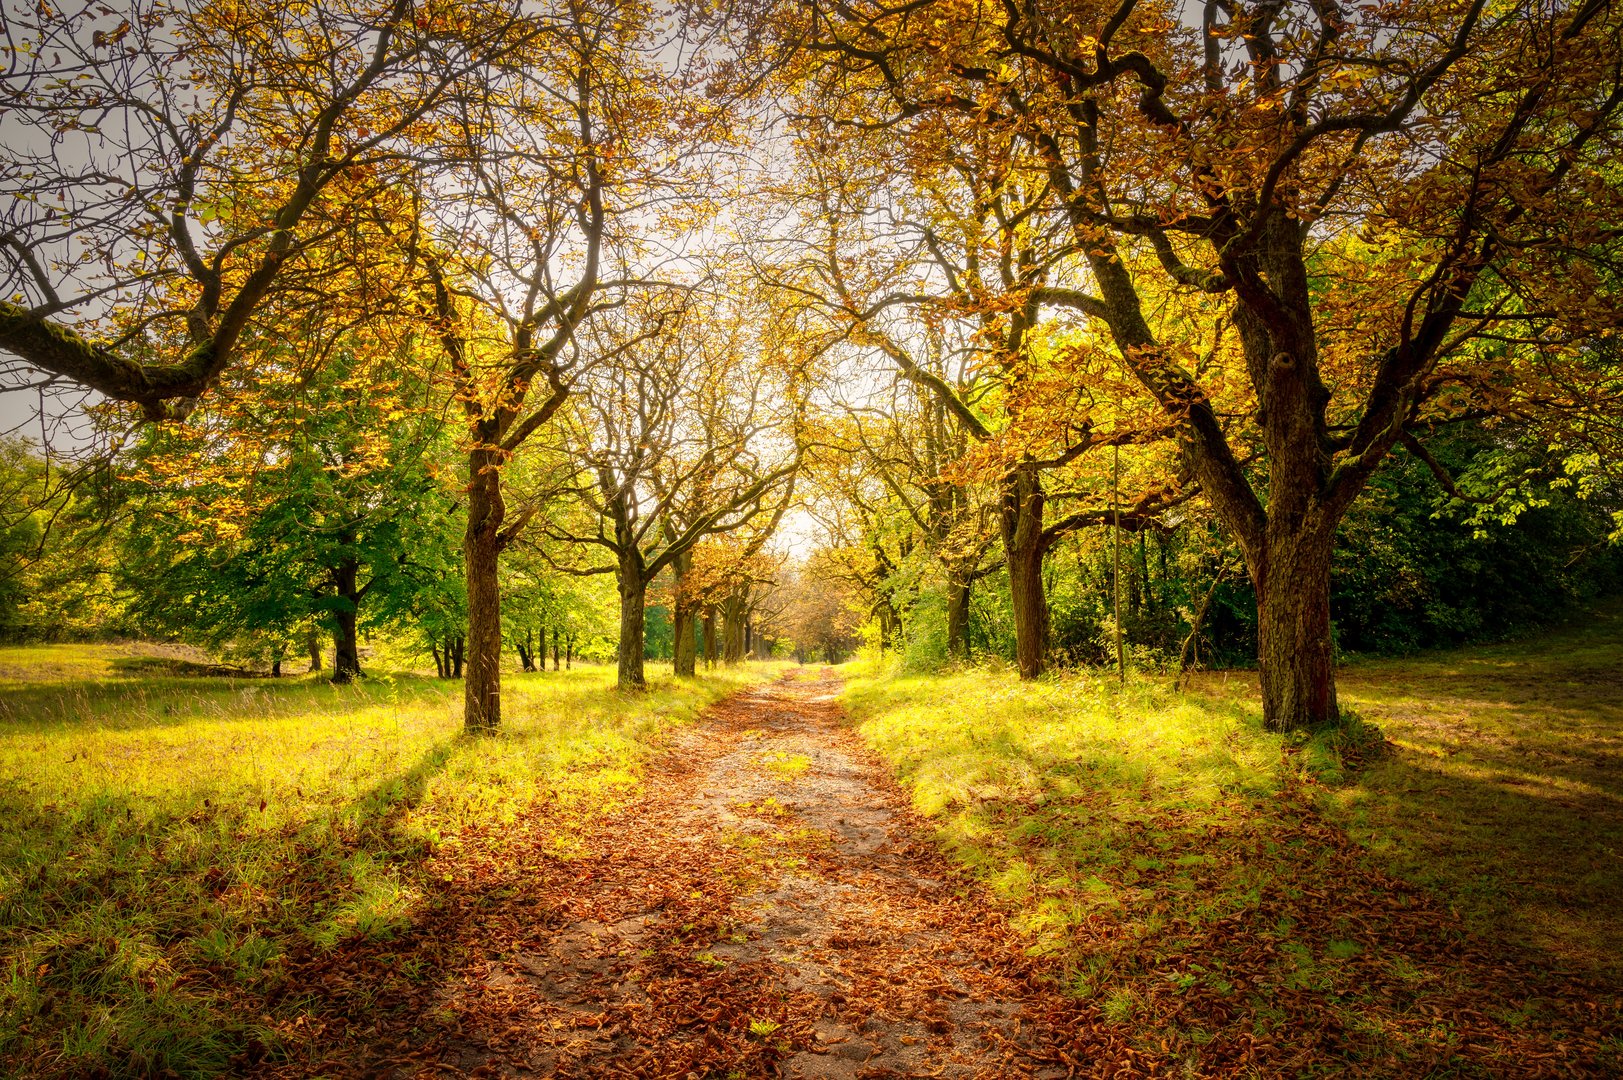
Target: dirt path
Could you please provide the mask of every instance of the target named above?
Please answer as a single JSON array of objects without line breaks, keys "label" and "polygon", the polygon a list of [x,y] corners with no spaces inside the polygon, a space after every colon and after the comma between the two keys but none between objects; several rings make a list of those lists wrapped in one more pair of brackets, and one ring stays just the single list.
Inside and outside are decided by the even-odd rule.
[{"label": "dirt path", "polygon": [[[733,697],[683,735],[650,778],[647,795],[581,839],[580,851],[532,865],[536,905],[505,901],[480,922],[485,933],[513,944],[466,968],[467,980],[443,990],[439,1003],[456,1036],[438,1043],[428,1075],[861,1078],[908,1076],[975,1077],[1060,1077],[1125,1063],[1121,1046],[1087,1043],[1073,1005],[1047,987],[1001,922],[918,836],[903,799],[840,723],[836,680],[826,674],[812,681],[783,682]],[[393,1063],[397,1076],[418,1072],[426,1045]]]}]

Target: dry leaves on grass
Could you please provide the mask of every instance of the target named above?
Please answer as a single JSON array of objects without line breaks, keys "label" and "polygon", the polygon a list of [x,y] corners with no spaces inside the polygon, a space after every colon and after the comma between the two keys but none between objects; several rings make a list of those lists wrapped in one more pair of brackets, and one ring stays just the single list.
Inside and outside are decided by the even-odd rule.
[{"label": "dry leaves on grass", "polygon": [[[1061,992],[1054,962],[1036,959],[983,892],[944,858],[896,785],[842,725],[830,680],[749,691],[721,705],[646,772],[639,796],[583,827],[543,804],[510,827],[467,834],[425,866],[426,910],[407,933],[392,942],[359,942],[294,958],[282,990],[279,1060],[240,1061],[261,1076],[801,1077],[826,1079],[900,1076],[1293,1075],[1312,1068],[1392,1075],[1441,1070],[1533,1076],[1598,1074],[1598,1044],[1616,1011],[1585,1000],[1583,989],[1462,939],[1435,900],[1373,869],[1362,851],[1290,792],[1269,820],[1251,822],[1257,845],[1295,843],[1318,853],[1307,887],[1266,893],[1237,916],[1142,939],[1134,1007],[1129,1017]],[[1280,983],[1276,935],[1282,919],[1313,934],[1357,936],[1361,952],[1347,957],[1335,986]],[[1569,1003],[1560,1028],[1517,1026],[1505,1011],[1528,990]],[[1141,929],[1098,918],[1087,923],[1076,949],[1119,957],[1122,936]],[[1383,959],[1398,954],[1451,974],[1441,985],[1406,986]],[[1334,998],[1340,985],[1356,985],[1367,1025],[1352,1030]],[[1230,989],[1178,978],[1198,967],[1229,972]],[[791,756],[807,760],[804,771],[761,766]]]}]

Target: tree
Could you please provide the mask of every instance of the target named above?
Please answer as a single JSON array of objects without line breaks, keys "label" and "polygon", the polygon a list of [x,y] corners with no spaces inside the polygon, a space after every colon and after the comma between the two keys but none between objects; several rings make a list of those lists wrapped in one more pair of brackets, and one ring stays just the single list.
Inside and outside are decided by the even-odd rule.
[{"label": "tree", "polygon": [[650,5],[569,0],[527,19],[523,62],[491,68],[458,99],[452,126],[456,134],[448,152],[419,183],[427,210],[437,217],[437,243],[406,242],[426,272],[429,300],[467,423],[468,514],[464,548],[468,594],[468,664],[465,686],[465,723],[469,730],[492,730],[500,724],[500,555],[524,530],[529,512],[508,518],[501,473],[526,442],[554,418],[587,370],[614,360],[583,345],[583,335],[596,314],[620,307],[649,274],[639,236],[659,214],[675,224],[699,153],[672,153],[674,147],[696,150],[716,115],[662,65],[656,40],[657,16]]},{"label": "tree", "polygon": [[[1618,252],[1619,186],[1614,175],[1623,93],[1618,11],[1603,0],[1532,4],[1398,2],[1376,5],[1208,0],[1199,29],[1181,27],[1162,3],[1052,4],[1015,0],[1002,6],[849,4],[784,11],[790,33],[808,44],[827,100],[852,101],[855,90],[885,104],[865,120],[901,139],[940,116],[972,117],[1017,139],[1042,163],[1038,174],[1078,243],[1077,287],[1047,291],[1044,300],[1069,306],[1105,332],[1129,371],[1175,426],[1187,466],[1240,546],[1257,596],[1264,721],[1276,730],[1336,721],[1328,582],[1336,525],[1392,447],[1414,441],[1431,421],[1533,411],[1574,410],[1612,401],[1617,371],[1583,342],[1616,326],[1616,306],[1593,300]],[[1191,339],[1159,332],[1149,312],[1168,298],[1232,322],[1239,340],[1203,365]]]},{"label": "tree", "polygon": [[296,321],[285,340],[244,342],[255,362],[224,378],[214,394],[184,419],[153,429],[126,468],[136,511],[129,526],[121,574],[130,582],[143,625],[216,644],[263,638],[271,660],[279,660],[288,641],[313,622],[329,629],[335,645],[334,682],[347,682],[361,674],[358,629],[363,621],[363,600],[382,623],[422,606],[421,594],[440,591],[449,550],[444,525],[455,517],[451,500],[439,478],[443,423],[437,411],[433,373],[416,360],[414,339],[375,325],[328,327],[313,317]]},{"label": "tree", "polygon": [[[1079,247],[1051,206],[1051,187],[1018,136],[972,117],[936,116],[899,142],[883,129],[863,130],[874,103],[847,93],[838,108],[810,101],[798,121],[804,230],[785,246],[807,250],[801,258],[787,258],[777,286],[823,316],[835,338],[876,354],[944,412],[932,427],[961,448],[953,464],[985,475],[996,487],[995,509],[1009,583],[1021,677],[1036,678],[1048,662],[1049,612],[1042,571],[1047,553],[1066,532],[1102,518],[1080,511],[1049,520],[1049,502],[1098,496],[1075,482],[1073,466],[1093,450],[1162,440],[1167,426],[1155,412],[1118,389],[1123,379],[1088,336],[1053,325],[1044,310],[1072,290],[1055,286]],[[1195,493],[1178,475],[1144,495],[1154,505],[1171,505]],[[930,537],[953,515],[954,484],[937,482]],[[955,567],[949,574],[950,609],[964,613],[969,579]]]},{"label": "tree", "polygon": [[615,353],[619,362],[591,370],[581,381],[581,404],[567,422],[570,450],[585,481],[576,490],[596,520],[589,531],[556,531],[556,538],[609,552],[614,562],[581,568],[580,573],[615,573],[620,595],[619,686],[624,690],[643,689],[644,612],[648,585],[665,569],[707,537],[736,532],[779,517],[792,497],[801,454],[798,426],[802,407],[791,373],[776,369],[764,344],[747,338],[741,314],[689,300],[679,309],[634,310],[598,327],[599,351]]},{"label": "tree", "polygon": [[[863,463],[865,472],[883,486],[883,512],[856,477],[847,478],[843,495],[859,513],[878,563],[891,563],[876,532],[884,515],[896,516],[919,540],[919,546],[941,577],[945,603],[947,656],[956,660],[969,659],[968,633],[971,591],[975,582],[993,571],[997,564],[985,561],[989,553],[996,557],[993,499],[964,460],[970,449],[967,436],[940,395],[905,381],[895,386],[885,407],[853,411],[846,438],[851,456]],[[890,574],[901,569],[892,564]]]},{"label": "tree", "polygon": [[841,663],[858,645],[859,608],[837,568],[825,565],[825,552],[817,551],[801,566],[787,569],[776,599],[778,607],[776,633],[792,642],[796,657],[802,664],[819,655],[827,663]]}]

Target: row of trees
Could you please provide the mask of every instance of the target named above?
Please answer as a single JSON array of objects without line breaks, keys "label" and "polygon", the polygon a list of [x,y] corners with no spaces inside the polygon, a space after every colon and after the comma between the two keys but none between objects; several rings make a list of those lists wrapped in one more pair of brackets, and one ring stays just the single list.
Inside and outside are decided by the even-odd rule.
[{"label": "row of trees", "polygon": [[[1052,558],[1096,526],[1165,530],[1198,511],[1236,548],[1250,582],[1266,722],[1280,729],[1335,721],[1331,571],[1342,522],[1397,448],[1463,502],[1513,509],[1527,497],[1527,470],[1456,476],[1433,447],[1459,428],[1526,448],[1586,495],[1612,491],[1623,380],[1615,340],[1623,22],[1605,0],[1526,4],[1206,0],[1196,21],[1167,3],[760,3],[664,12],[638,4],[324,0],[252,17],[237,5],[135,1],[125,11],[36,9],[11,25],[0,108],[33,139],[0,169],[5,208],[0,347],[22,359],[18,379],[88,386],[186,438],[208,438],[233,408],[318,426],[317,382],[332,389],[363,435],[339,462],[402,459],[422,416],[456,416],[460,477],[438,490],[461,510],[468,727],[485,731],[500,722],[501,558],[528,545],[557,574],[617,578],[621,686],[641,686],[647,585],[671,570],[678,670],[692,667],[687,622],[720,616],[726,652],[738,653],[765,542],[809,471],[824,515],[872,561],[867,588],[882,639],[906,620],[892,583],[924,551],[944,579],[948,650],[966,651],[973,583],[994,574],[1006,583],[1015,657],[1025,678],[1050,662]],[[330,585],[342,609],[366,586],[341,571]]]}]

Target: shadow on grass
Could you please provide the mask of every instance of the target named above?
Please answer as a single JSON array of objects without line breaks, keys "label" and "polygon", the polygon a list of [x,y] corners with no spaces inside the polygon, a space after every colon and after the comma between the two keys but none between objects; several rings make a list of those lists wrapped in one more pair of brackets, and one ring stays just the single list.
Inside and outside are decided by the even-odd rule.
[{"label": "shadow on grass", "polygon": [[1623,934],[1623,840],[1623,801],[1610,791],[1574,789],[1570,780],[1541,760],[1532,775],[1514,753],[1473,755],[1476,761],[1445,760],[1400,748],[1371,766],[1354,784],[1326,794],[1332,814],[1378,857],[1402,875],[1439,891],[1478,934],[1536,950],[1554,966],[1575,969],[1623,990],[1623,968],[1615,949]]},{"label": "shadow on grass", "polygon": [[327,712],[340,705],[371,707],[403,698],[448,701],[460,690],[460,684],[408,673],[338,685],[319,675],[281,678],[191,677],[129,675],[116,680],[80,679],[9,687],[0,692],[0,734],[34,731],[64,733],[80,728],[135,732],[152,728],[170,728],[202,720],[241,719],[294,720]]},{"label": "shadow on grass", "polygon": [[[31,1062],[25,1075],[209,1076],[238,1073],[268,1053],[319,1051],[321,1025],[298,1027],[319,989],[321,1024],[388,1012],[389,986],[408,996],[458,970],[445,948],[503,886],[444,873],[472,839],[555,813],[567,833],[596,811],[601,793],[624,789],[640,752],[671,710],[698,707],[693,693],[651,698],[647,709],[603,708],[596,683],[512,703],[513,724],[494,740],[464,736],[446,704],[460,684],[406,675],[338,688],[310,679],[238,683],[169,678],[120,681],[78,679],[0,699],[0,767],[23,779],[0,792],[0,1061]],[[498,843],[498,877],[522,881],[541,861],[560,857],[557,844],[515,864]],[[567,775],[568,801],[544,812],[531,802]]]},{"label": "shadow on grass", "polygon": [[148,678],[155,677],[261,679],[271,677],[270,673],[247,669],[229,664],[200,662],[179,658],[144,656],[111,658],[107,664],[115,676],[126,678]]},{"label": "shadow on grass", "polygon": [[[227,1072],[243,1052],[275,1042],[278,1018],[263,1015],[252,995],[281,986],[287,957],[319,955],[355,939],[386,939],[411,925],[432,846],[396,827],[452,759],[465,738],[455,734],[430,746],[408,767],[383,777],[357,797],[307,818],[294,829],[256,830],[252,806],[224,806],[212,800],[157,813],[135,796],[108,794],[86,800],[66,819],[58,806],[36,806],[19,797],[0,798],[7,827],[0,863],[11,883],[0,899],[0,1060],[37,1060],[40,1075],[211,1076]],[[42,1046],[30,1033],[37,1028],[52,1037]]]}]

